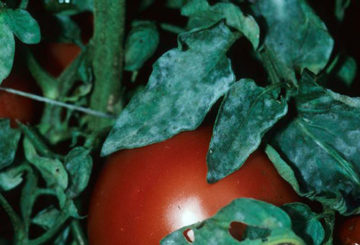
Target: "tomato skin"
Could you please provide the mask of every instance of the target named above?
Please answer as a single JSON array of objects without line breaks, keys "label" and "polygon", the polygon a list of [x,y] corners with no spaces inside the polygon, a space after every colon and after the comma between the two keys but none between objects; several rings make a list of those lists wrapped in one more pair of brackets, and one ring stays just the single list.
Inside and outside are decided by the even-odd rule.
[{"label": "tomato skin", "polygon": [[359,216],[355,216],[348,218],[346,218],[344,222],[342,222],[340,226],[338,231],[336,232],[342,245],[359,245],[360,243],[360,216],[358,215]]},{"label": "tomato skin", "polygon": [[287,183],[280,177],[264,153],[260,152],[253,153],[240,170],[214,184],[208,184],[206,180],[206,156],[211,135],[211,128],[203,128],[195,131],[182,133],[166,141],[141,148],[121,151],[110,156],[96,184],[90,204],[88,224],[88,232],[90,245],[147,244],[158,244],[161,239],[169,233],[181,227],[207,218],[213,215],[221,208],[236,198],[243,197],[250,197],[270,202],[277,205],[301,200]]},{"label": "tomato skin", "polygon": [[81,48],[75,44],[67,43],[43,42],[36,48],[35,53],[40,63],[52,76],[57,77],[61,74],[64,70],[81,52]]},{"label": "tomato skin", "polygon": [[[17,95],[3,91],[0,91],[0,118],[11,118],[11,126],[14,127],[16,126],[16,119],[23,123],[34,123],[38,116],[37,114],[41,105],[33,100]],[[28,76],[18,74],[14,72],[9,75],[9,77],[2,82],[1,86],[18,90],[30,93],[36,93],[36,86],[34,81]]]}]

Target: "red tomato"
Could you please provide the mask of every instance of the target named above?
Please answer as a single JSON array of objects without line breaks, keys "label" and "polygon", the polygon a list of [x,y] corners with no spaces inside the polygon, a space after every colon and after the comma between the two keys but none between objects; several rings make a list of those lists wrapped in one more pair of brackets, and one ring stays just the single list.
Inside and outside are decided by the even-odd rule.
[{"label": "red tomato", "polygon": [[258,152],[252,154],[240,170],[214,184],[208,184],[206,180],[206,156],[211,135],[211,128],[203,128],[195,131],[182,133],[166,141],[141,148],[121,151],[114,154],[109,158],[96,184],[90,204],[88,224],[88,232],[91,245],[147,244],[148,245],[157,244],[167,234],[179,228],[207,218],[215,214],[219,209],[235,199],[241,197],[250,197],[270,202],[277,205],[301,200],[292,189],[278,174],[264,153]]},{"label": "red tomato", "polygon": [[[15,120],[18,120],[24,123],[34,123],[37,117],[38,109],[40,105],[36,102],[30,99],[3,91],[0,91],[0,118],[11,118],[11,125],[14,126],[16,125]],[[10,88],[31,93],[34,93],[35,82],[28,76],[22,75],[17,74],[13,72],[9,77],[2,82],[1,86]]]},{"label": "red tomato", "polygon": [[[43,67],[52,75],[57,78],[64,70],[81,52],[81,48],[75,44],[71,43],[42,42],[37,46],[35,50],[35,54]],[[91,13],[83,13],[73,17],[79,25],[81,29],[81,33],[83,41],[86,45],[89,42],[92,36],[93,18]]]},{"label": "red tomato", "polygon": [[342,245],[359,245],[360,243],[360,216],[354,216],[349,218],[348,218],[341,224],[337,233],[340,241]]},{"label": "red tomato", "polygon": [[81,50],[77,45],[68,43],[42,43],[36,49],[35,53],[40,63],[49,73],[55,77],[58,77],[62,72],[77,56]]}]

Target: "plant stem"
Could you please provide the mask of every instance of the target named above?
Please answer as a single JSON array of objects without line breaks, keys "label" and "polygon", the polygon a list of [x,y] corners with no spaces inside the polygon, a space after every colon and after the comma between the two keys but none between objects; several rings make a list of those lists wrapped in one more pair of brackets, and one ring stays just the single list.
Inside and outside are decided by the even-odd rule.
[{"label": "plant stem", "polygon": [[50,99],[44,97],[29,93],[9,88],[4,87],[0,87],[0,91],[4,91],[13,94],[19,95],[23,97],[30,98],[30,99],[46,103],[52,105],[62,107],[71,110],[77,111],[94,116],[104,118],[110,119],[113,118],[112,115],[107,114],[97,111],[91,110],[91,109],[78,106]]},{"label": "plant stem", "polygon": [[71,228],[73,236],[77,242],[78,245],[86,245],[87,243],[85,236],[83,232],[79,223],[79,221],[74,219],[71,223]]},{"label": "plant stem", "polygon": [[24,9],[26,9],[28,5],[28,0],[22,0],[19,5],[19,8]]},{"label": "plant stem", "polygon": [[[93,110],[105,112],[118,113],[121,108],[121,104],[117,107],[121,101],[122,91],[121,83],[123,67],[123,60],[124,52],[123,48],[125,25],[125,0],[94,0],[94,17],[95,21],[94,32],[94,36],[91,42],[93,61],[93,68],[95,80],[93,93],[91,97],[90,106]],[[109,125],[109,121],[99,118],[92,118],[89,124],[90,128],[98,130]]]},{"label": "plant stem", "polygon": [[0,192],[0,205],[5,211],[9,217],[13,227],[15,235],[15,240],[18,241],[23,241],[25,237],[25,234],[23,228],[22,223],[19,217],[11,206],[2,194]]},{"label": "plant stem", "polygon": [[49,74],[45,71],[44,71],[31,52],[27,49],[25,49],[25,55],[28,67],[31,74],[35,79],[35,80],[41,89],[45,97],[52,99],[57,99],[58,96],[57,85],[58,84],[55,78],[54,78]]},{"label": "plant stem", "polygon": [[69,215],[65,213],[61,214],[60,214],[58,219],[56,220],[55,224],[56,225],[39,237],[33,240],[30,240],[27,245],[39,245],[43,244],[52,238],[60,229],[64,224],[69,217]]}]

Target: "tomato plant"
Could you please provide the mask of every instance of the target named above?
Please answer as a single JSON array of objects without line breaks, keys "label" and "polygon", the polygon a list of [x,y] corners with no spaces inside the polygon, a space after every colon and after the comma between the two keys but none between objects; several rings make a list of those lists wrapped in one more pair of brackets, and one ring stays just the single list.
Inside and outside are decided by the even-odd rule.
[{"label": "tomato plant", "polygon": [[251,156],[240,170],[214,184],[208,184],[206,180],[206,153],[208,149],[211,132],[211,128],[203,128],[195,131],[182,133],[164,142],[137,149],[120,151],[112,155],[108,160],[96,184],[90,205],[88,232],[91,244],[159,244],[160,239],[169,233],[181,227],[207,218],[234,199],[241,197],[250,197],[262,200],[278,205],[299,200],[299,198],[291,188],[278,174],[264,153],[258,151]]},{"label": "tomato plant", "polygon": [[[0,208],[10,219],[1,219],[0,243],[20,245],[66,244],[86,244],[87,238],[82,230],[88,228],[92,245],[157,243],[166,235],[163,244],[180,244],[186,229],[192,230],[199,245],[214,240],[226,245],[236,237],[253,242],[320,245],[332,243],[335,214],[344,216],[360,215],[360,134],[359,59],[359,35],[354,35],[354,23],[358,23],[360,1],[342,0],[327,1],[303,0],[162,0],[108,1],[98,0],[66,1],[62,0],[0,0],[0,82],[2,86],[33,93],[31,82],[18,68],[29,71],[42,93],[25,96],[42,102],[41,118],[35,116],[34,101],[0,91],[0,117],[12,118],[10,126],[6,120],[0,120]],[[108,156],[108,160],[95,188],[91,204],[82,192],[87,188],[92,170],[92,159]],[[306,204],[305,197],[328,207],[318,209]],[[208,128],[196,129],[215,118],[213,129]],[[18,129],[13,120],[31,123]],[[357,229],[353,224],[342,233]],[[88,227],[86,218],[89,205],[90,213]],[[200,220],[205,221],[188,226],[182,226]],[[98,170],[103,162],[96,160]],[[296,199],[304,202],[288,203]]]},{"label": "tomato plant", "polygon": [[[3,91],[0,91],[0,118],[11,118],[11,125],[14,126],[16,125],[15,120],[18,120],[24,123],[34,123],[38,115],[40,105],[33,100],[17,95]],[[28,76],[12,73],[8,78],[4,80],[1,86],[11,88],[17,90],[26,92],[31,93],[35,91],[34,87],[35,85],[34,81]]]},{"label": "tomato plant", "polygon": [[337,236],[339,239],[342,245],[355,245],[360,244],[360,216],[354,216],[352,217],[346,218],[340,225],[338,230],[337,231]]}]

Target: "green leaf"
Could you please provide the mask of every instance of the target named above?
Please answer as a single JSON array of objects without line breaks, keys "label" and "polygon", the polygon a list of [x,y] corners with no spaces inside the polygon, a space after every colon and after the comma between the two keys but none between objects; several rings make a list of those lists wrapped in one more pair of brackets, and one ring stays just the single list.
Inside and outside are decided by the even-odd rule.
[{"label": "green leaf", "polygon": [[52,187],[56,186],[63,190],[67,188],[68,184],[68,175],[62,163],[58,159],[54,159],[46,157],[39,156],[36,151],[35,148],[29,140],[26,137],[24,140],[24,150],[26,159],[38,169],[46,182],[48,187]]},{"label": "green leaf", "polygon": [[139,147],[167,139],[182,131],[195,129],[200,124],[211,107],[229,88],[235,79],[230,62],[224,54],[236,39],[236,37],[225,24],[221,22],[211,28],[183,33],[179,37],[179,48],[168,51],[154,64],[154,68],[146,88],[138,93],[133,97],[128,105],[122,112],[106,140],[103,146],[102,155],[107,155],[120,149]]},{"label": "green leaf", "polygon": [[12,32],[6,23],[5,23],[4,12],[0,12],[0,83],[10,74],[12,67],[14,58],[15,50],[15,42],[14,37]]},{"label": "green leaf", "polygon": [[38,179],[37,175],[33,172],[31,168],[28,169],[31,169],[27,172],[26,177],[26,181],[23,188],[22,189],[20,199],[20,207],[22,216],[24,223],[25,228],[28,230],[31,222],[31,216],[34,204],[37,197],[36,192],[38,188],[37,186],[38,184]]},{"label": "green leaf", "polygon": [[234,84],[226,96],[220,108],[215,124],[209,150],[207,157],[208,173],[207,177],[209,182],[215,182],[239,169],[251,153],[257,149],[261,142],[263,135],[281,118],[287,113],[287,103],[285,99],[279,99],[280,89],[276,86],[270,86],[266,88],[259,87],[251,79],[243,79]]},{"label": "green leaf", "polygon": [[41,37],[40,28],[36,20],[25,10],[21,9],[17,9],[13,10],[8,8],[4,14],[5,21],[12,31],[16,36],[18,38],[24,43],[29,44],[35,44],[40,42]]},{"label": "green leaf", "polygon": [[182,8],[181,14],[189,17],[188,29],[190,29],[209,26],[225,18],[226,24],[240,32],[249,40],[255,49],[258,47],[260,35],[260,29],[255,19],[251,16],[245,16],[239,7],[233,4],[229,3],[218,3],[212,6],[210,6],[206,0],[192,0],[186,5]]},{"label": "green leaf", "polygon": [[335,211],[327,207],[323,207],[324,209],[323,214],[322,212],[321,217],[323,221],[322,223],[325,231],[325,236],[324,240],[323,245],[333,245],[334,236],[335,218]]},{"label": "green leaf", "polygon": [[338,20],[339,21],[343,21],[344,17],[345,17],[345,13],[347,9],[351,4],[352,1],[350,0],[335,0],[335,15]]},{"label": "green leaf", "polygon": [[279,153],[277,157],[270,157],[281,175],[290,182],[298,193],[311,199],[315,199],[345,215],[360,213],[360,132],[359,128],[360,114],[360,98],[352,98],[332,92],[317,85],[310,74],[304,72],[299,90],[299,94],[296,98],[297,116],[278,132],[271,142],[272,147]]},{"label": "green leaf", "polygon": [[139,70],[148,59],[153,55],[157,48],[159,44],[159,34],[156,26],[153,22],[147,21],[134,21],[132,24],[132,28],[127,38],[125,46],[125,70],[130,71],[134,71]]},{"label": "green leaf", "polygon": [[290,217],[292,221],[292,225],[293,229],[298,236],[302,238],[308,245],[312,244],[315,245],[321,245],[324,239],[325,235],[324,230],[320,221],[318,220],[319,218],[318,214],[314,213],[308,206],[302,203],[289,203],[291,204],[286,204],[281,207]]},{"label": "green leaf", "polygon": [[[302,239],[295,234],[291,229],[291,221],[288,215],[281,209],[273,205],[260,201],[252,199],[241,198],[233,201],[227,206],[222,209],[213,217],[202,222],[189,226],[183,228],[170,234],[161,241],[161,245],[174,245],[189,244],[183,235],[185,231],[190,229],[194,232],[195,238],[194,242],[191,244],[215,244],[219,245],[226,244],[242,244],[246,245],[269,244],[292,244],[296,245],[305,244]],[[245,237],[241,242],[230,236],[229,229],[231,222],[240,222],[252,227],[270,230],[266,237],[263,237],[263,233],[260,237]]]},{"label": "green leaf", "polygon": [[54,226],[57,219],[60,214],[60,211],[57,209],[53,207],[48,207],[41,211],[32,219],[32,223],[33,223],[40,226],[44,229],[47,230]]},{"label": "green leaf", "polygon": [[89,150],[81,147],[76,147],[71,150],[67,155],[65,159],[65,166],[70,176],[70,185],[66,191],[69,198],[73,198],[79,195],[86,187],[90,178],[92,167],[92,159],[89,154]]},{"label": "green leaf", "polygon": [[16,167],[15,167],[3,172],[0,172],[0,191],[7,191],[12,189],[19,185],[23,180],[23,174],[24,170],[25,170],[23,165],[21,165]]},{"label": "green leaf", "polygon": [[340,80],[346,87],[350,87],[353,83],[356,76],[357,70],[357,65],[356,60],[352,57],[348,56],[340,58],[336,63],[333,71],[329,71],[332,73],[335,73],[336,78],[340,79]]},{"label": "green leaf", "polygon": [[305,0],[259,0],[254,2],[252,8],[256,16],[265,20],[267,29],[264,38],[264,48],[270,52],[273,56],[271,62],[275,64],[274,66],[287,68],[287,70],[278,68],[276,72],[283,75],[281,77],[294,82],[296,79],[294,71],[301,71],[306,68],[315,73],[321,71],[327,63],[333,47],[333,41],[325,25],[308,5]]},{"label": "green leaf", "polygon": [[350,57],[346,57],[345,61],[344,62],[340,68],[337,74],[340,79],[348,86],[351,86],[356,76],[357,68],[357,64],[354,58]]},{"label": "green leaf", "polygon": [[14,160],[16,151],[18,147],[18,143],[21,135],[20,131],[16,129],[12,129],[10,126],[10,121],[7,119],[0,119],[0,170],[3,168],[12,164]]}]

